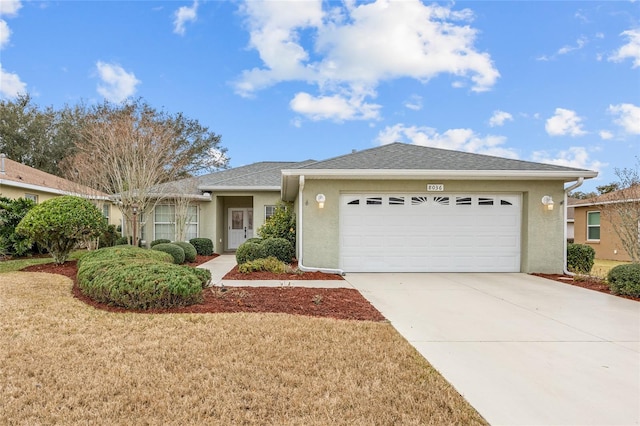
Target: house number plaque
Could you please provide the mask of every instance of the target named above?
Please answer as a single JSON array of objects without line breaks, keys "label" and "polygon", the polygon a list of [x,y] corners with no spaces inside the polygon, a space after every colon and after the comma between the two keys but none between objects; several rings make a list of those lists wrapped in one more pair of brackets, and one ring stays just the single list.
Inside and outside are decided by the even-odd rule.
[{"label": "house number plaque", "polygon": [[444,184],[427,184],[427,191],[432,192],[440,192],[444,191]]}]

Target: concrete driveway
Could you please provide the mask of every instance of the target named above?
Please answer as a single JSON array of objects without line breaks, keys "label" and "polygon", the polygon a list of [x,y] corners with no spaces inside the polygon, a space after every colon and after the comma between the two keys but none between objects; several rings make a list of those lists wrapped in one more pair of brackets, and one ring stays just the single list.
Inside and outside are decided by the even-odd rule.
[{"label": "concrete driveway", "polygon": [[394,326],[492,425],[625,425],[640,424],[640,303],[524,274],[363,274],[348,274],[345,278],[391,321]]}]

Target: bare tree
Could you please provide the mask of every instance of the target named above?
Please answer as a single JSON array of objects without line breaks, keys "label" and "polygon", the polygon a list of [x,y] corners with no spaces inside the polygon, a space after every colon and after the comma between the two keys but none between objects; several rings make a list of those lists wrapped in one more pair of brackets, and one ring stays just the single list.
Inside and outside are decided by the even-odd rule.
[{"label": "bare tree", "polygon": [[203,198],[198,193],[197,187],[198,181],[194,178],[188,178],[167,184],[164,191],[171,200],[174,206],[175,212],[175,241],[185,241],[187,231],[187,227],[193,220],[190,213],[195,205],[193,202],[196,198]]},{"label": "bare tree", "polygon": [[[94,107],[82,129],[82,138],[76,144],[77,153],[68,160],[66,167],[69,178],[100,191],[113,194],[126,225],[123,230],[123,235],[132,236],[134,208],[143,219],[139,226],[143,226],[157,204],[166,198],[166,194],[158,190],[158,185],[201,169],[203,164],[210,162],[203,160],[213,148],[224,154],[224,149],[218,148],[220,137],[211,133],[204,127],[194,124],[193,120],[186,120],[182,115],[172,116],[157,111],[139,100],[132,103],[118,106],[106,103]],[[219,163],[219,168],[227,163]]]},{"label": "bare tree", "polygon": [[601,206],[601,212],[611,225],[620,240],[623,247],[634,263],[640,263],[640,159],[635,168],[616,169],[615,172],[619,180],[619,190],[605,194]]}]

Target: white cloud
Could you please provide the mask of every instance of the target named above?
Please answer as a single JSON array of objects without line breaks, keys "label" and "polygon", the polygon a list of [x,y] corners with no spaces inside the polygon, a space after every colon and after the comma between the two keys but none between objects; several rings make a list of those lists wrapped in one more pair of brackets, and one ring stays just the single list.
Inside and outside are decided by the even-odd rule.
[{"label": "white cloud", "polygon": [[194,22],[197,18],[198,0],[195,0],[191,7],[183,6],[176,10],[174,14],[175,17],[174,22],[174,28],[173,32],[180,35],[184,35],[186,30],[185,29],[185,24],[188,22]]},{"label": "white cloud", "polygon": [[545,129],[550,136],[556,136],[569,135],[574,137],[583,135],[587,133],[582,128],[582,118],[577,115],[575,111],[560,108],[556,108],[555,115],[546,121]]},{"label": "white cloud", "polygon": [[513,117],[510,113],[498,110],[496,110],[493,114],[489,121],[489,127],[503,126],[506,120],[507,121],[513,121]]},{"label": "white cloud", "polygon": [[19,10],[22,6],[21,0],[0,0],[0,16],[9,16],[11,17],[16,16]]},{"label": "white cloud", "polygon": [[614,137],[613,133],[607,130],[601,130],[599,133],[600,138],[604,140],[609,140],[613,138]]},{"label": "white cloud", "polygon": [[423,107],[422,101],[422,97],[418,95],[411,95],[410,97],[404,104],[405,107],[412,110],[417,111],[421,110]]},{"label": "white cloud", "polygon": [[575,46],[567,45],[564,46],[557,51],[557,55],[562,55],[567,54],[573,51],[582,49],[585,45],[586,45],[587,41],[586,37],[583,36],[576,40],[576,44]]},{"label": "white cloud", "polygon": [[0,49],[4,48],[8,43],[10,38],[11,32],[11,31],[7,24],[4,20],[0,19]]},{"label": "white cloud", "polygon": [[436,129],[428,127],[410,126],[406,126],[402,123],[392,126],[387,126],[384,130],[380,131],[376,140],[380,144],[384,145],[394,142],[407,142],[417,145],[491,155],[509,158],[518,158],[517,153],[513,149],[502,147],[507,139],[503,136],[490,135],[484,136],[480,136],[470,129],[451,129],[447,130],[443,133],[438,133]]},{"label": "white cloud", "polygon": [[307,93],[301,92],[296,94],[290,103],[291,109],[298,113],[306,116],[315,121],[329,119],[338,121],[351,120],[361,120],[378,119],[380,106],[375,104],[365,103],[363,96],[347,98],[338,94],[330,96],[323,96],[315,97]]},{"label": "white cloud", "polygon": [[628,58],[633,60],[632,68],[640,67],[640,28],[633,29],[622,32],[621,35],[627,37],[629,41],[628,43],[622,46],[614,53],[608,57],[609,61],[620,62]]},{"label": "white cloud", "polygon": [[640,135],[640,107],[628,103],[624,103],[626,104],[610,105],[608,109],[608,112],[617,117],[614,122],[625,130],[626,133]]},{"label": "white cloud", "polygon": [[603,168],[607,166],[607,164],[599,161],[590,159],[589,153],[585,147],[571,147],[566,150],[558,151],[554,156],[545,151],[537,151],[532,153],[532,160],[538,162],[582,169],[599,171]]},{"label": "white cloud", "polygon": [[0,63],[0,96],[4,98],[14,98],[20,94],[26,93],[26,84],[22,82],[17,74],[8,72],[3,69]]},{"label": "white cloud", "polygon": [[126,72],[120,65],[114,64],[110,64],[98,61],[96,65],[102,84],[98,84],[97,90],[99,94],[109,101],[119,103],[136,93],[136,87],[140,82],[135,76],[133,72]]},{"label": "white cloud", "polygon": [[[250,96],[257,91],[284,81],[303,81],[318,87],[321,97],[352,92],[357,95],[363,91],[374,97],[378,84],[382,81],[400,78],[411,78],[424,82],[441,74],[451,74],[470,83],[472,91],[479,92],[489,90],[500,76],[488,53],[478,52],[474,47],[477,31],[468,24],[472,14],[469,10],[453,11],[452,6],[425,5],[419,0],[392,1],[384,0],[359,4],[349,1],[340,4],[318,0],[296,2],[246,1],[240,10],[246,15],[250,34],[250,47],[258,51],[263,66],[244,71],[235,83],[236,91],[243,96]],[[313,45],[303,45],[302,39],[310,41]]]}]

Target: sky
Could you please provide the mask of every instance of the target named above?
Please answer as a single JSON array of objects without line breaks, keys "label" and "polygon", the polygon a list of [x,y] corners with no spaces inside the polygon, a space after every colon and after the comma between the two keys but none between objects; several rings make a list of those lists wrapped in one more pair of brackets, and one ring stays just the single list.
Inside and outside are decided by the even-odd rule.
[{"label": "sky", "polygon": [[395,141],[594,170],[601,174],[581,187],[585,192],[616,180],[615,168],[640,168],[640,1],[491,1],[423,2],[419,0],[159,1],[40,1],[0,0],[0,98],[11,99],[21,93],[29,93],[37,105],[60,107],[77,103],[122,102],[140,97],[154,107],[193,118],[221,136],[232,168],[261,161],[322,160]]}]

